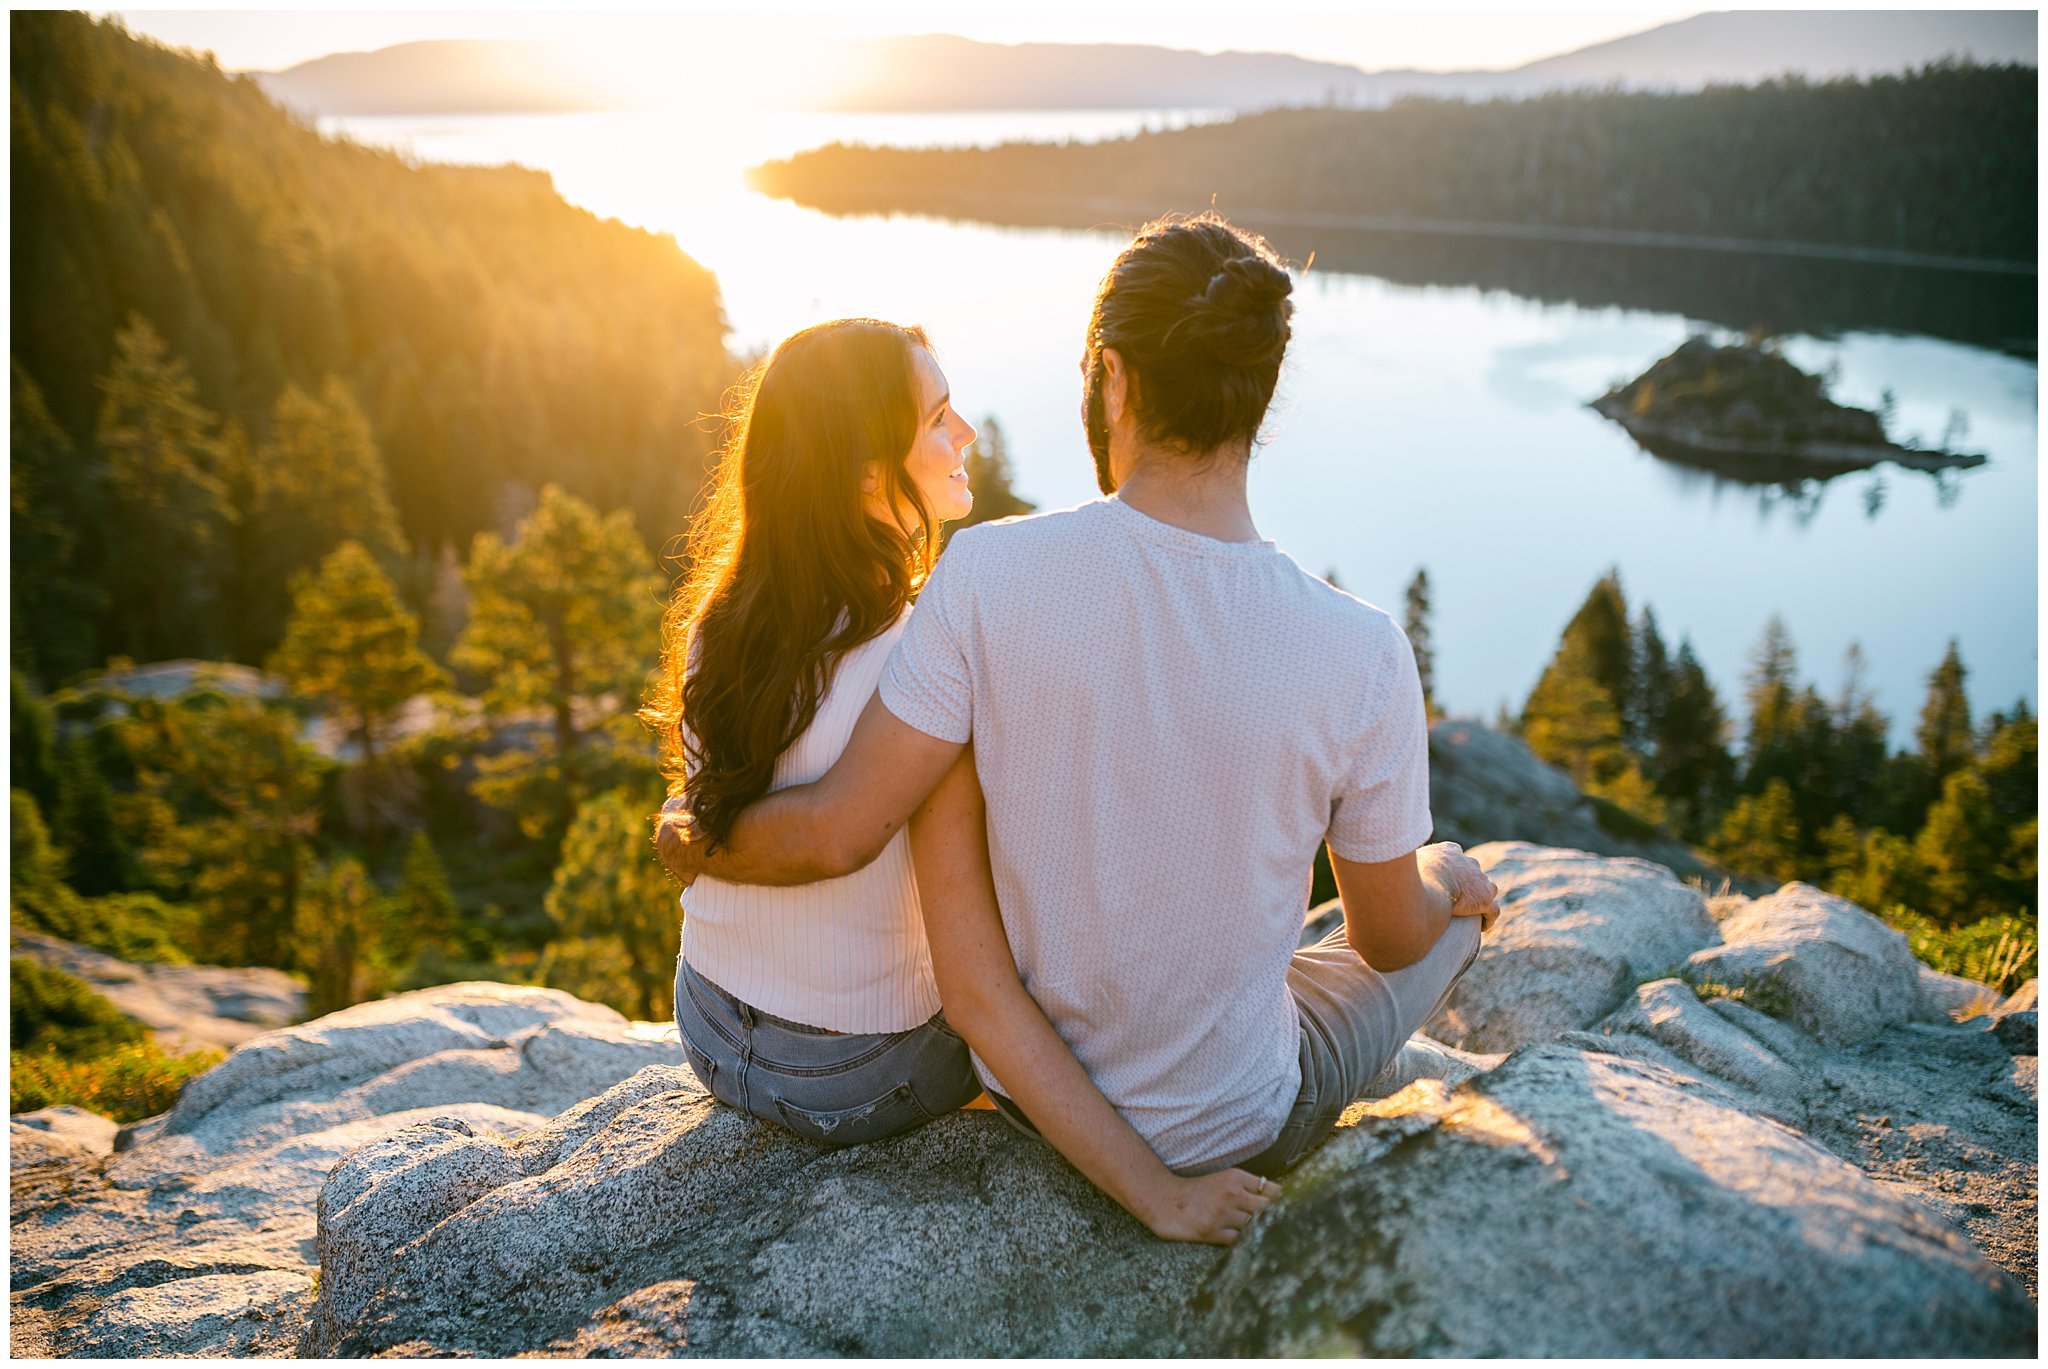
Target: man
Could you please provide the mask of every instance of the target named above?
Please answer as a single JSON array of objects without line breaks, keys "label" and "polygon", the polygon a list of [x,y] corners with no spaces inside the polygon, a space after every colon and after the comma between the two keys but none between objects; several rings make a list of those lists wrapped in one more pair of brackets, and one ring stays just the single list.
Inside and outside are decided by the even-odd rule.
[{"label": "man", "polygon": [[[1087,338],[1084,416],[1104,501],[966,530],[953,538],[840,761],[816,784],[777,792],[745,812],[725,847],[708,852],[666,819],[657,840],[666,864],[686,882],[702,871],[739,883],[803,883],[861,869],[910,817],[925,920],[946,1017],[972,1046],[994,1103],[1015,1124],[1040,1134],[1161,1236],[1227,1242],[1279,1191],[1271,1180],[1321,1141],[1449,991],[1497,910],[1492,883],[1453,845],[1428,846],[1427,729],[1412,651],[1388,616],[1313,578],[1257,533],[1245,490],[1250,449],[1272,397],[1290,331],[1290,279],[1265,244],[1213,216],[1149,225],[1117,259],[1099,289]],[[1345,913],[1344,929],[1315,947],[1295,952],[1315,854],[1327,842]]]}]

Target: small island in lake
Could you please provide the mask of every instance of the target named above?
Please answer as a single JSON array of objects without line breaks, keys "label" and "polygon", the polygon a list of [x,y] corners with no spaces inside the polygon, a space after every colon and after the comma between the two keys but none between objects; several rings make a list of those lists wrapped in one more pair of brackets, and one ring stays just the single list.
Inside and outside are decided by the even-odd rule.
[{"label": "small island in lake", "polygon": [[1832,401],[1823,378],[1800,370],[1766,342],[1721,346],[1695,335],[1636,378],[1591,401],[1592,408],[1621,425],[1647,451],[1664,458],[1748,479],[1833,475],[1889,462],[1926,471],[1984,465],[1984,455],[1913,448],[1892,441],[1879,414]]}]

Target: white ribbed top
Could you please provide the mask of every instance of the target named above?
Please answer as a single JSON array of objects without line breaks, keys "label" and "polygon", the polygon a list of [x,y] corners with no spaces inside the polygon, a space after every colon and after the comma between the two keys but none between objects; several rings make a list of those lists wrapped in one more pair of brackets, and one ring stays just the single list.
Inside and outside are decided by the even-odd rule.
[{"label": "white ribbed top", "polygon": [[[910,858],[906,829],[897,833],[874,862],[851,875],[795,887],[740,886],[701,876],[684,894],[683,955],[697,972],[760,1010],[795,1021],[842,1032],[890,1032],[920,1025],[940,1009]],[[813,722],[776,763],[771,788],[777,790],[818,780],[840,756],[908,620],[908,608],[893,626],[839,659]]]}]

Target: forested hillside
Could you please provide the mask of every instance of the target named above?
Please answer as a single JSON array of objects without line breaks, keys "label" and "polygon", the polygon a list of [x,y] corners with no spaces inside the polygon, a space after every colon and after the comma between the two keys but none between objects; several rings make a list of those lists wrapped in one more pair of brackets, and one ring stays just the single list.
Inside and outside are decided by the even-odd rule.
[{"label": "forested hillside", "polygon": [[1297,109],[1103,143],[911,150],[835,145],[757,168],[754,184],[769,193],[837,212],[919,210],[997,219],[1067,203],[1077,224],[1095,223],[1112,204],[1137,217],[1210,205],[1253,220],[1259,211],[1714,236],[2032,263],[2036,248],[2037,74],[2033,67],[1940,64],[1906,76],[1812,83],[1794,79],[1680,95],[1612,92],[1471,103],[1409,99],[1384,110]]},{"label": "forested hillside", "polygon": [[12,14],[12,349],[15,652],[47,683],[116,654],[261,656],[282,631],[286,581],[349,536],[390,557],[405,548],[423,559],[484,529],[506,529],[549,481],[603,509],[630,508],[653,545],[678,532],[714,435],[696,425],[732,374],[715,280],[668,238],[599,219],[562,201],[545,175],[520,169],[413,166],[394,154],[323,138],[270,103],[254,83],[75,13]]}]

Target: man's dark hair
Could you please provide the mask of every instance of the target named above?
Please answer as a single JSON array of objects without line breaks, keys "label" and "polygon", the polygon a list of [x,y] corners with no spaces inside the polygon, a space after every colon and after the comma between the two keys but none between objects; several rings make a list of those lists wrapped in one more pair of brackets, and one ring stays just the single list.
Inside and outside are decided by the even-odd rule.
[{"label": "man's dark hair", "polygon": [[1169,217],[1146,224],[1106,272],[1093,305],[1084,357],[1084,416],[1102,490],[1110,493],[1102,350],[1115,348],[1126,366],[1138,428],[1147,440],[1199,453],[1255,436],[1272,399],[1291,329],[1291,278],[1264,239],[1234,227],[1212,211],[1191,218]]}]

